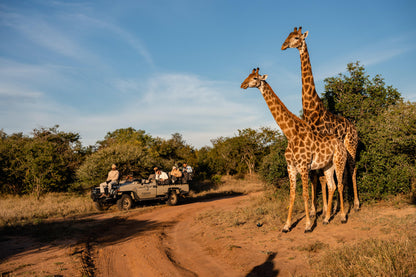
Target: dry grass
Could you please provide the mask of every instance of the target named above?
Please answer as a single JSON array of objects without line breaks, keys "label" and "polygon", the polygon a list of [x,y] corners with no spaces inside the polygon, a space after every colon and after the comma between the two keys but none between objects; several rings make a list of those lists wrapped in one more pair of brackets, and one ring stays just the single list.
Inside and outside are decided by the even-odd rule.
[{"label": "dry grass", "polygon": [[[248,201],[249,203],[243,207],[239,207],[231,211],[214,210],[215,209],[201,213],[197,218],[197,220],[202,221],[206,224],[213,225],[221,228],[240,227],[244,225],[250,226],[260,224],[263,231],[275,231],[278,227],[283,225],[286,220],[288,210],[289,198],[289,194],[286,188],[277,189],[272,187],[265,188],[263,185],[259,189],[263,192],[251,194]],[[295,218],[304,212],[303,200],[302,202],[300,196],[296,200],[293,214],[293,218]],[[226,185],[224,186],[228,187],[231,185]]]},{"label": "dry grass", "polygon": [[190,197],[197,198],[202,198],[212,196],[216,196],[227,194],[246,194],[263,190],[263,186],[257,175],[253,175],[251,176],[247,176],[243,179],[239,178],[235,178],[231,176],[223,176],[221,179],[221,183],[209,189],[204,190],[199,192],[195,192],[191,190]]},{"label": "dry grass", "polygon": [[44,219],[58,217],[64,217],[89,213],[95,210],[92,202],[88,195],[81,195],[69,193],[49,193],[37,200],[34,195],[14,196],[2,196],[0,202],[0,228],[5,227],[10,227],[21,226],[28,223],[33,224],[39,223]]},{"label": "dry grass", "polygon": [[[400,209],[408,205],[407,197],[400,195],[380,203],[365,203],[372,212],[357,214],[370,226],[381,226],[381,231],[390,235],[383,239],[368,239],[355,244],[347,244],[335,249],[328,248],[327,244],[318,241],[298,250],[314,253],[319,251],[320,255],[311,255],[310,262],[312,270],[310,275],[323,276],[416,276],[416,234],[414,230],[414,216],[410,215],[401,217],[390,215],[381,216],[375,219],[373,215],[382,213],[384,205]],[[261,224],[263,232],[270,232],[283,225],[286,219],[288,207],[289,193],[287,188],[278,189],[270,187],[266,188],[262,187],[263,193],[251,194],[248,205],[231,210],[222,210],[214,209],[200,213],[195,220],[219,230],[220,233],[235,228],[250,228],[255,224]],[[302,198],[298,191],[295,203],[293,219],[302,217],[304,211]],[[232,187],[233,180],[224,180],[223,187]]]},{"label": "dry grass", "polygon": [[397,239],[382,240],[378,239],[369,239],[353,245],[347,245],[333,251],[329,251],[315,264],[316,272],[316,276],[407,276],[415,276],[416,272],[416,235],[404,234],[401,238]]}]

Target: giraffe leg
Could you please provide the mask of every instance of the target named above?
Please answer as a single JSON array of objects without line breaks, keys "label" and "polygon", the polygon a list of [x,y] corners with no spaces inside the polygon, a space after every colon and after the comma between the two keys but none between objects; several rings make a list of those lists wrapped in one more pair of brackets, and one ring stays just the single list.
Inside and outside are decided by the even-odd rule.
[{"label": "giraffe leg", "polygon": [[288,166],[288,170],[290,183],[290,195],[289,208],[288,215],[286,223],[283,228],[282,232],[286,233],[290,231],[291,223],[291,219],[293,208],[294,203],[296,194],[296,179],[297,171],[295,167],[293,166]]},{"label": "giraffe leg", "polygon": [[354,197],[354,210],[359,212],[360,208],[360,204],[358,196],[358,192],[356,179],[357,173],[356,158],[357,146],[358,142],[352,138],[353,137],[347,135],[345,139],[344,144],[346,148],[348,153],[348,157],[347,161],[349,168],[349,173],[352,174],[352,178]]},{"label": "giraffe leg", "polygon": [[305,221],[306,219],[305,233],[307,232],[311,232],[312,230],[312,226],[310,218],[308,205],[309,199],[308,180],[309,182],[308,173],[305,169],[304,171],[301,175],[303,190],[303,196],[305,208]]},{"label": "giraffe leg", "polygon": [[316,192],[318,180],[318,176],[316,171],[312,171],[311,174],[312,189],[311,190],[311,199],[312,197],[311,206],[310,215],[311,217],[315,217],[316,215],[316,201],[317,197]]},{"label": "giraffe leg", "polygon": [[321,176],[319,179],[319,180],[321,184],[322,193],[323,203],[323,210],[322,214],[325,215],[327,211],[328,204],[327,203],[327,181],[325,176]]},{"label": "giraffe leg", "polygon": [[346,223],[347,220],[346,215],[344,208],[343,191],[345,178],[343,178],[344,176],[344,172],[347,160],[346,155],[335,155],[334,157],[334,161],[336,164],[336,173],[338,181],[338,190],[340,206],[341,220],[342,223]]},{"label": "giraffe leg", "polygon": [[354,196],[354,207],[355,211],[359,211],[360,209],[360,204],[358,196],[357,184],[356,179],[357,171],[357,167],[355,162],[354,159],[351,163],[350,167],[354,168],[353,169],[349,171],[351,171],[353,172],[352,177],[353,184]]},{"label": "giraffe leg", "polygon": [[331,216],[331,213],[332,209],[331,209],[334,191],[335,191],[334,172],[334,166],[330,167],[331,168],[326,169],[324,173],[326,178],[326,182],[328,189],[328,200],[327,207],[323,224],[328,224]]}]

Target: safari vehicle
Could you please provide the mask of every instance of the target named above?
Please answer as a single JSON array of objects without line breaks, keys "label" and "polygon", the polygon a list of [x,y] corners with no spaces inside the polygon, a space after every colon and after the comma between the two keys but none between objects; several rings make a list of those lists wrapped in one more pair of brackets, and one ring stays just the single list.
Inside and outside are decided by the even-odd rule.
[{"label": "safari vehicle", "polygon": [[147,179],[137,179],[127,180],[116,185],[113,185],[110,191],[106,188],[106,193],[102,195],[98,186],[91,189],[91,197],[94,202],[96,208],[101,211],[107,209],[113,205],[116,204],[119,210],[127,210],[133,207],[137,203],[145,201],[154,200],[166,201],[167,205],[176,205],[178,202],[180,197],[185,197],[189,192],[189,184],[180,181],[174,183],[170,182],[167,184],[161,184],[156,181],[153,174]]}]

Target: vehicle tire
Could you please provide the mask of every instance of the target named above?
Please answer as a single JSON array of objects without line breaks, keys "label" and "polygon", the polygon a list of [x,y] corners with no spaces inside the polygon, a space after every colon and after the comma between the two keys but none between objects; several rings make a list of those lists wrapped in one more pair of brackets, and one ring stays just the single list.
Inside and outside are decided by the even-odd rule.
[{"label": "vehicle tire", "polygon": [[130,195],[126,194],[123,194],[121,198],[117,201],[117,206],[119,210],[127,210],[131,209],[133,205],[133,201]]},{"label": "vehicle tire", "polygon": [[105,209],[105,207],[99,202],[94,202],[94,204],[95,208],[99,211],[104,211]]},{"label": "vehicle tire", "polygon": [[95,201],[94,204],[95,208],[100,211],[105,211],[109,209],[111,205],[106,204],[108,205],[101,203],[103,202],[97,201]]},{"label": "vehicle tire", "polygon": [[169,195],[168,199],[166,203],[168,204],[166,205],[172,206],[177,204],[178,202],[178,196],[176,192],[175,191],[171,191]]}]

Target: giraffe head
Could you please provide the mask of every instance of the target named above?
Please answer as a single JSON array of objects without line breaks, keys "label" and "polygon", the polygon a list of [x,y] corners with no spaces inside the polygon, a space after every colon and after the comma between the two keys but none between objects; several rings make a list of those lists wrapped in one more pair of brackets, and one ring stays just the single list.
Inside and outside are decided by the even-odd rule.
[{"label": "giraffe head", "polygon": [[305,40],[308,35],[308,31],[307,31],[302,34],[302,27],[298,27],[300,28],[298,30],[295,26],[293,33],[292,31],[286,39],[281,48],[281,50],[285,50],[288,48],[296,48],[300,50],[300,52],[303,48],[305,44]]},{"label": "giraffe head", "polygon": [[253,69],[251,74],[245,79],[241,85],[241,88],[246,89],[249,87],[260,87],[262,81],[264,81],[267,79],[267,75],[259,75],[259,68],[255,69]]}]

